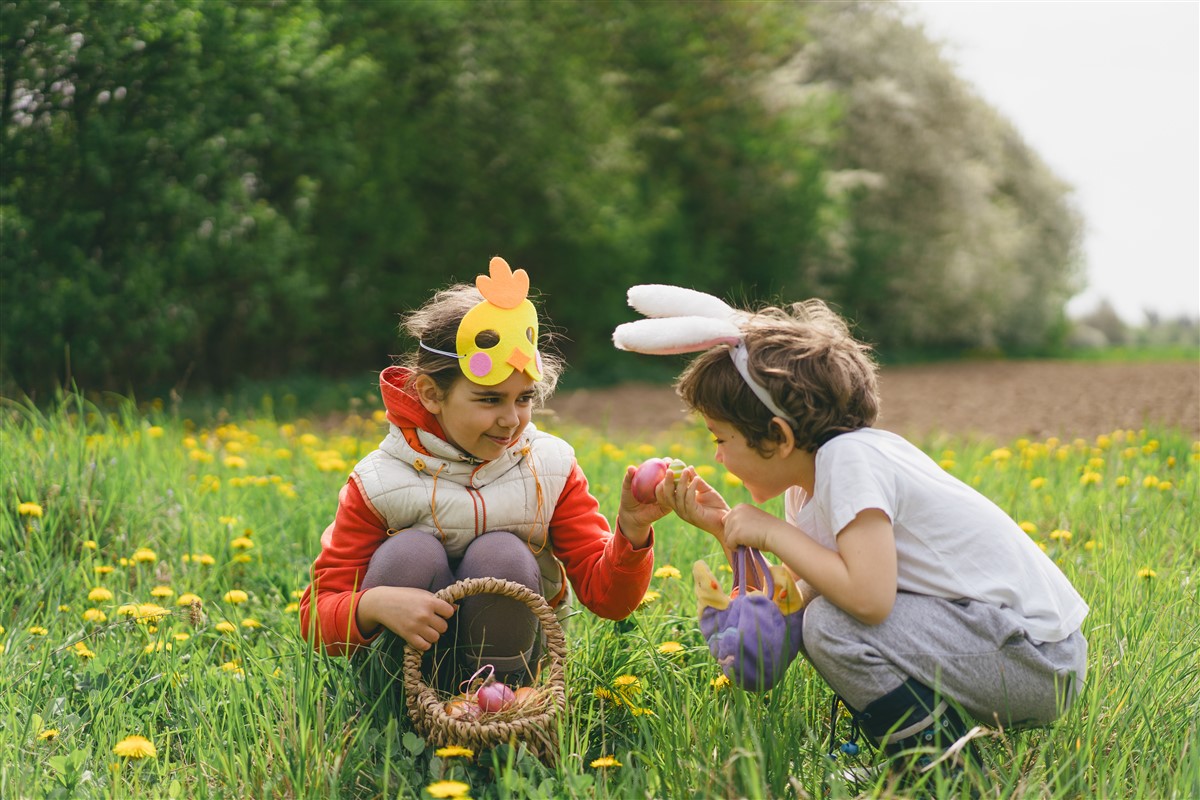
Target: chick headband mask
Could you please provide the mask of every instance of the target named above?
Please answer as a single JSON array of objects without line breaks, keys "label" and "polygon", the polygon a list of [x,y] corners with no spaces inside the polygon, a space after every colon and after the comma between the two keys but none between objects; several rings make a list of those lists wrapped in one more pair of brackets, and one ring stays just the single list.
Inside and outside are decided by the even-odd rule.
[{"label": "chick headband mask", "polygon": [[491,386],[504,382],[514,371],[523,372],[536,382],[542,379],[542,358],[536,347],[538,336],[538,322],[536,310],[528,299],[529,279],[525,270],[519,269],[514,272],[503,258],[493,257],[489,264],[489,275],[478,275],[475,283],[484,299],[468,311],[460,322],[456,336],[456,352],[443,351],[419,342],[419,346],[426,351],[456,359],[465,377],[478,385]]},{"label": "chick headband mask", "polygon": [[769,411],[795,427],[796,420],[781,409],[764,386],[753,378],[748,368],[748,353],[740,326],[747,316],[712,295],[676,286],[651,284],[633,286],[628,291],[628,304],[648,319],[621,324],[613,332],[613,342],[618,349],[646,354],[668,355],[704,351],[716,346],[727,346],[733,364],[747,386]]}]

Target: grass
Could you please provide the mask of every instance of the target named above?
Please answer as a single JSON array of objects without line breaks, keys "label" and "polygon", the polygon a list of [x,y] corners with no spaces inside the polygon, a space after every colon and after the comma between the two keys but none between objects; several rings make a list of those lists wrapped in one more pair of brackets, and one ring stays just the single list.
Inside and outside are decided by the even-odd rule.
[{"label": "grass", "polygon": [[[253,415],[198,424],[151,404],[100,409],[73,395],[46,411],[10,401],[0,409],[0,571],[5,589],[0,598],[0,797],[428,797],[438,781],[460,781],[474,798],[647,797],[844,797],[851,792],[832,778],[826,751],[831,693],[801,659],[774,691],[762,696],[713,685],[720,673],[699,635],[689,574],[694,559],[720,560],[710,539],[669,517],[657,526],[656,576],[643,606],[621,624],[580,613],[568,621],[568,704],[555,768],[506,746],[462,758],[437,757],[395,710],[394,697],[363,697],[351,663],[315,654],[300,638],[295,605],[348,469],[382,437],[381,417],[372,401],[358,401],[334,428],[298,418],[280,423],[266,405]],[[1200,512],[1200,446],[1178,430],[1116,431],[1093,440],[992,443],[944,438],[921,443],[946,469],[977,487],[1011,513],[1060,565],[1092,605],[1084,628],[1090,644],[1088,687],[1076,707],[1052,728],[1027,732],[993,731],[981,742],[988,768],[960,787],[927,785],[928,795],[1041,798],[1200,797]],[[605,512],[614,512],[622,468],[649,455],[676,455],[700,467],[735,502],[748,500],[740,486],[713,464],[706,434],[696,427],[670,430],[649,441],[606,441],[587,428],[560,428],[550,427],[572,442]],[[156,754],[141,759],[116,755],[113,748],[132,734],[147,738]],[[658,651],[668,641],[682,645],[676,654]],[[882,779],[866,795],[887,795]],[[202,602],[177,605],[186,592]]]}]

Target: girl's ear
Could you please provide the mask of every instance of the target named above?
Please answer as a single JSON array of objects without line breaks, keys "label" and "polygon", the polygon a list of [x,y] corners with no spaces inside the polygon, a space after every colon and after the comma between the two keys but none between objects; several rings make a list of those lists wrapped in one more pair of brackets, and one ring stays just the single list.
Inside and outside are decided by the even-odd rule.
[{"label": "girl's ear", "polygon": [[430,413],[436,415],[441,413],[444,396],[434,380],[426,374],[417,375],[413,385],[418,399],[422,406]]},{"label": "girl's ear", "polygon": [[774,439],[776,443],[775,454],[784,459],[796,449],[796,440],[794,432],[788,423],[780,417],[776,416],[772,418],[770,425],[774,430]]}]

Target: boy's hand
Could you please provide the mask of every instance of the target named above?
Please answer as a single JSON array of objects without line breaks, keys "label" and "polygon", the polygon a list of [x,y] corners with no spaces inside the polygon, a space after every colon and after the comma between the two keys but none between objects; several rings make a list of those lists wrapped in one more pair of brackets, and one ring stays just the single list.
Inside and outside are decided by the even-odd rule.
[{"label": "boy's hand", "polygon": [[631,464],[626,470],[622,485],[621,496],[617,520],[620,532],[637,548],[644,547],[649,539],[651,525],[669,513],[670,509],[659,504],[662,501],[651,503],[641,503],[634,496],[632,489],[633,476],[638,469]]},{"label": "boy's hand", "polygon": [[372,636],[380,625],[398,635],[414,648],[422,652],[428,650],[448,629],[448,619],[455,613],[456,607],[423,589],[406,587],[376,586],[363,593],[356,608],[358,627],[365,637]]},{"label": "boy's hand", "polygon": [[770,542],[771,538],[770,534],[782,521],[778,518],[752,505],[740,504],[727,513],[724,519],[724,542],[730,553],[739,546],[746,546],[770,552],[777,552]]},{"label": "boy's hand", "polygon": [[724,541],[724,525],[729,506],[720,493],[700,477],[690,465],[678,477],[669,472],[656,490],[656,498],[663,505],[673,511],[686,522],[711,534],[720,541]]}]

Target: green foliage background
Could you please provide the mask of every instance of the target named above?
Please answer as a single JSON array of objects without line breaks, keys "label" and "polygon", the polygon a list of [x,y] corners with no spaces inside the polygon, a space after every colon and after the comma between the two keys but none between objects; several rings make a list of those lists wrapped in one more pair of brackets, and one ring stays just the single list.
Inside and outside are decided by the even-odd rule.
[{"label": "green foliage background", "polygon": [[633,282],[677,282],[745,303],[820,295],[843,309],[884,352],[980,348],[1028,351],[1052,346],[1064,336],[1064,303],[1077,290],[1080,225],[1068,192],[1006,122],[970,92],[917,27],[892,4],[427,2],[111,2],[2,0],[0,38],[3,96],[0,385],[38,394],[70,379],[89,389],[157,391],[306,372],[345,375],[380,368],[397,351],[396,316],[451,280],[471,280],[495,253],[530,271],[546,313],[562,332],[574,379],[615,380],[608,341],[612,326],[630,318],[623,292]]}]

